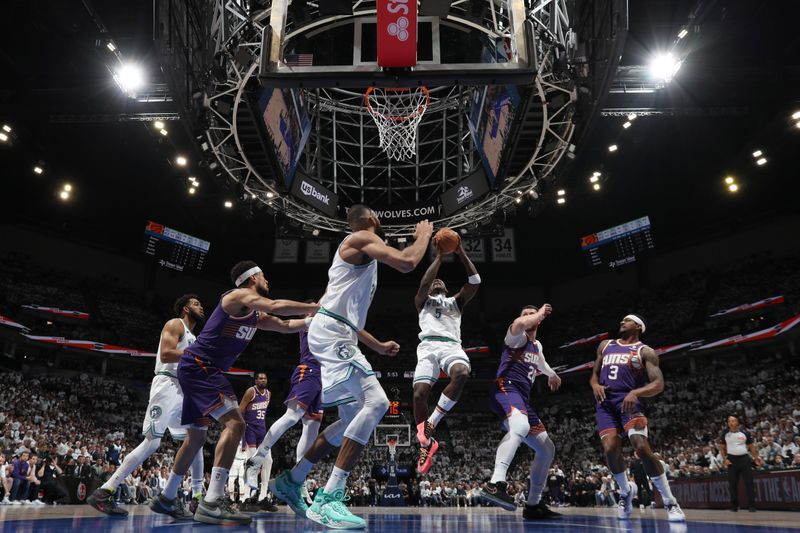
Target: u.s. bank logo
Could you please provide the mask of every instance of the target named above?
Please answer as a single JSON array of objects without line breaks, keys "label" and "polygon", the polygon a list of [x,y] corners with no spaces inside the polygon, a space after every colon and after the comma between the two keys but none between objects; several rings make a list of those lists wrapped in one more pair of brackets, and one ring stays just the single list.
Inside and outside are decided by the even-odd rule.
[{"label": "u.s. bank logo", "polygon": [[458,190],[457,198],[456,199],[457,203],[462,203],[473,196],[473,191],[467,186],[461,186]]},{"label": "u.s. bank logo", "polygon": [[342,360],[348,360],[354,357],[355,353],[355,349],[353,346],[343,345],[337,349],[337,357]]},{"label": "u.s. bank logo", "polygon": [[149,413],[152,420],[158,419],[161,415],[162,414],[162,410],[159,406],[155,405],[157,406],[152,406]]}]

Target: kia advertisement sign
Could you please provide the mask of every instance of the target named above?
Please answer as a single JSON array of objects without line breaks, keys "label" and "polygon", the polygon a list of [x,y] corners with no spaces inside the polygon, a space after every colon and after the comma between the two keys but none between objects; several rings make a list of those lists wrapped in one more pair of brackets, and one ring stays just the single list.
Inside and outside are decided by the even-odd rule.
[{"label": "kia advertisement sign", "polygon": [[325,214],[331,217],[335,217],[337,213],[338,196],[317,182],[298,172],[296,178],[293,182],[291,191],[292,195]]},{"label": "kia advertisement sign", "polygon": [[382,67],[410,67],[416,65],[417,59],[417,5],[416,0],[378,0],[376,4],[377,14],[377,48],[378,64]]},{"label": "kia advertisement sign", "polygon": [[459,210],[482,197],[489,192],[488,184],[486,179],[486,175],[481,167],[471,175],[457,184],[456,186],[444,192],[440,197],[445,216],[449,216]]}]

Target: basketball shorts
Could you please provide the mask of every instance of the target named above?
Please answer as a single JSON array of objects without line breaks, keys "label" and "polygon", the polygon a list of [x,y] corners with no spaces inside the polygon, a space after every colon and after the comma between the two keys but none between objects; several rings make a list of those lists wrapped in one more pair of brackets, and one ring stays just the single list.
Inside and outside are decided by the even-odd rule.
[{"label": "basketball shorts", "polygon": [[441,370],[449,377],[451,368],[456,364],[463,364],[471,371],[470,360],[458,342],[431,340],[422,340],[417,348],[417,364],[414,373],[413,383],[423,382],[433,384],[438,380]]},{"label": "basketball shorts", "polygon": [[357,368],[365,375],[374,375],[371,365],[358,347],[358,340],[356,332],[348,325],[327,315],[317,314],[314,319],[309,329],[308,340],[309,349],[321,364],[322,406],[327,408],[356,401],[356,397],[352,394],[346,384]]},{"label": "basketball shorts", "polygon": [[266,427],[259,427],[248,424],[246,426],[244,434],[242,438],[242,448],[254,448],[258,447],[265,437],[267,432]]},{"label": "basketball shorts", "polygon": [[174,439],[181,440],[187,437],[187,428],[182,422],[182,413],[184,396],[177,378],[161,374],[155,376],[151,384],[147,410],[144,417],[142,434],[151,438],[163,438],[167,429]]},{"label": "basketball shorts", "polygon": [[608,434],[631,434],[631,430],[646,436],[647,422],[641,403],[637,400],[633,410],[626,413],[622,413],[622,403],[629,391],[612,391],[606,390],[606,399],[602,402],[598,402],[596,406],[596,416],[599,434],[601,438]]},{"label": "basketball shorts", "polygon": [[297,401],[299,405],[306,410],[306,418],[321,421],[323,413],[322,398],[322,385],[320,369],[312,367],[308,365],[298,365],[292,375],[290,381],[291,388],[284,403],[287,404],[292,401]]},{"label": "basketball shorts", "polygon": [[[489,401],[492,412],[500,419],[503,425],[514,409],[515,409],[527,415],[530,427],[529,434],[534,435],[546,431],[545,426],[532,407],[527,397],[514,382],[503,378],[498,378],[491,389]],[[503,428],[507,431],[507,426]]]},{"label": "basketball shorts", "polygon": [[181,420],[183,424],[201,428],[207,427],[210,423],[212,418],[218,418],[234,409],[238,408],[237,398],[231,385],[221,370],[195,358],[195,361],[188,362],[184,359],[181,360],[178,369],[178,380],[184,393]]}]

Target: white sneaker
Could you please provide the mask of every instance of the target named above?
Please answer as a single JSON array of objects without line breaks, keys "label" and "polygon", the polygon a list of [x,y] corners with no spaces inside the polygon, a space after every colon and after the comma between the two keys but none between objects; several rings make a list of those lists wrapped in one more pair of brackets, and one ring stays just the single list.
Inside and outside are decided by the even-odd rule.
[{"label": "white sneaker", "polygon": [[669,522],[682,522],[686,521],[686,517],[684,513],[677,502],[666,506],[668,517]]},{"label": "white sneaker", "polygon": [[27,500],[23,500],[19,503],[21,503],[21,505],[31,505],[32,503],[31,501]]},{"label": "white sneaker", "polygon": [[618,519],[623,520],[628,520],[630,516],[632,511],[633,491],[631,490],[625,495],[620,494],[620,499],[618,505]]},{"label": "white sneaker", "polygon": [[3,500],[0,501],[0,505],[11,505],[12,502],[9,499],[7,495]]},{"label": "white sneaker", "polygon": [[31,502],[33,505],[42,506],[46,504],[42,501],[37,499]]},{"label": "white sneaker", "polygon": [[11,502],[11,505],[22,505],[22,504],[19,500],[15,500]]},{"label": "white sneaker", "polygon": [[256,491],[259,487],[259,480],[260,472],[263,461],[258,463],[252,460],[256,457],[246,460],[245,467],[245,477],[246,483],[249,488]]}]

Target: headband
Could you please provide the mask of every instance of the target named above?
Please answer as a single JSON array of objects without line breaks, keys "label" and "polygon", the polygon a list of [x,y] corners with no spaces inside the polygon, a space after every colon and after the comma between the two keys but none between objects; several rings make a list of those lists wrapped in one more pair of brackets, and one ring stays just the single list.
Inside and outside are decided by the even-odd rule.
[{"label": "headband", "polygon": [[645,332],[646,328],[644,321],[639,317],[635,315],[631,314],[624,316],[623,320],[625,319],[629,319],[634,322],[641,326],[642,332],[643,333]]},{"label": "headband", "polygon": [[235,282],[235,286],[238,287],[246,280],[250,277],[263,271],[258,266],[254,266],[244,272],[236,278]]}]

